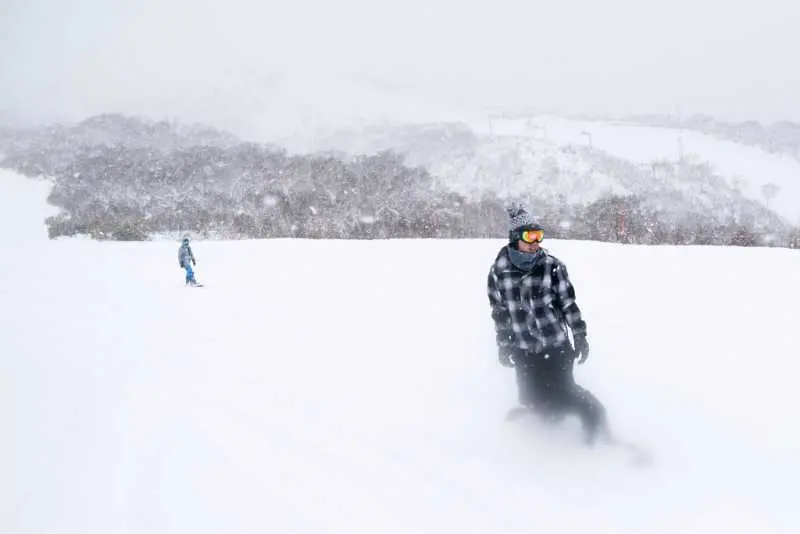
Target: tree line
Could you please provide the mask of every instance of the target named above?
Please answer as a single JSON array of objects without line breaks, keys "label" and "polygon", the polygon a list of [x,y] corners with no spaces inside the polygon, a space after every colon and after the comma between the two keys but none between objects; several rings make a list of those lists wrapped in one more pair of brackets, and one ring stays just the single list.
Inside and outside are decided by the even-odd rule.
[{"label": "tree line", "polygon": [[[388,150],[367,156],[343,158],[327,153],[292,155],[277,147],[239,141],[208,143],[209,133],[204,131],[204,143],[174,142],[165,148],[140,142],[126,144],[124,135],[115,137],[113,142],[86,141],[81,144],[36,143],[32,141],[5,148],[6,158],[1,164],[29,176],[48,176],[55,182],[49,199],[61,212],[46,221],[50,237],[86,235],[103,240],[146,240],[157,234],[182,233],[225,239],[292,237],[330,239],[427,238],[501,238],[506,236],[506,199],[491,193],[468,197],[442,187],[424,167],[408,165],[404,156]],[[569,203],[566,199],[538,199],[535,192],[521,199],[537,214],[550,237],[647,244],[689,244],[799,247],[798,229],[744,213],[734,213],[723,222],[699,210],[677,217],[653,204],[643,195],[606,195],[584,204]]]}]

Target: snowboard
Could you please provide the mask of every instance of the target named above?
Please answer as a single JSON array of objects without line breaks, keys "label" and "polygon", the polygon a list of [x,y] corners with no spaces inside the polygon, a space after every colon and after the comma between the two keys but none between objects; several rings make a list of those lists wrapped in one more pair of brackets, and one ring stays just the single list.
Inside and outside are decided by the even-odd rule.
[{"label": "snowboard", "polygon": [[[568,440],[569,446],[574,446],[578,449],[586,451],[590,453],[595,451],[599,454],[612,453],[611,456],[619,456],[623,462],[634,467],[642,468],[651,466],[654,462],[653,453],[645,446],[632,440],[620,438],[615,436],[608,436],[598,439],[597,443],[590,446],[579,440]],[[530,410],[520,405],[509,409],[505,416],[506,422],[514,422],[529,418],[541,423],[536,425],[536,432],[547,431],[558,425],[559,421],[542,421]]]},{"label": "snowboard", "polygon": [[654,462],[652,451],[640,444],[629,440],[612,439],[611,441],[601,443],[596,445],[597,448],[609,447],[622,454],[625,461],[633,466],[642,468],[652,466]]}]

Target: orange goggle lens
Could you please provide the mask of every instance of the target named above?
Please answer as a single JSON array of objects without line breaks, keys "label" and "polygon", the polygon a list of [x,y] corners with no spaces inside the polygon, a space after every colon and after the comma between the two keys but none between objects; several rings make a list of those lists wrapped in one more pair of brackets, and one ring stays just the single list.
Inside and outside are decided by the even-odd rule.
[{"label": "orange goggle lens", "polygon": [[544,234],[544,230],[527,230],[522,232],[521,237],[522,240],[527,243],[531,243],[540,242],[543,238]]}]

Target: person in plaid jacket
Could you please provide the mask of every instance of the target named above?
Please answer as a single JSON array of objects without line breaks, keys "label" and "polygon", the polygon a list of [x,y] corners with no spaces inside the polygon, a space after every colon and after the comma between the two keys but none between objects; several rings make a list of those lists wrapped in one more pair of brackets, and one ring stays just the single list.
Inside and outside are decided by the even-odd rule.
[{"label": "person in plaid jacket", "polygon": [[[501,248],[491,266],[487,281],[487,289],[501,365],[515,368],[520,406],[508,414],[512,417],[531,411],[547,420],[556,421],[573,412],[581,418],[586,442],[592,444],[602,434],[608,435],[605,408],[593,394],[575,383],[573,375],[574,361],[583,364],[588,357],[587,327],[576,301],[575,291],[564,263],[540,246],[544,232],[523,207],[513,206],[509,209],[509,243]],[[568,330],[572,332],[574,348],[569,338]]]}]

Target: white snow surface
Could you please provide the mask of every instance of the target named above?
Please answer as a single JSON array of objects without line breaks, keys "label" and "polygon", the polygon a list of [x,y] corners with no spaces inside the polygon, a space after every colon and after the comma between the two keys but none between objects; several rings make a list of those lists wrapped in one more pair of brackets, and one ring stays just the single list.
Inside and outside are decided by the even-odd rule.
[{"label": "white snow surface", "polygon": [[486,270],[502,242],[495,240],[301,241],[194,241],[198,277],[207,287],[187,290],[177,263],[177,242],[121,243],[46,239],[43,218],[49,212],[42,184],[5,173],[0,176],[0,530],[3,534],[216,533],[531,533],[787,533],[800,531],[794,504],[800,469],[800,391],[796,389],[800,255],[792,250],[700,247],[646,247],[571,241],[548,241],[549,250],[566,261],[590,330],[592,354],[575,376],[605,402],[615,431],[650,447],[656,459],[650,468],[632,468],[611,451],[579,449],[575,420],[556,430],[502,420],[516,399],[513,371],[498,365],[485,291]]},{"label": "white snow surface", "polygon": [[25,247],[30,245],[47,241],[48,236],[45,224],[45,218],[58,214],[58,208],[46,202],[46,198],[50,192],[52,183],[43,178],[37,179],[27,178],[14,172],[4,169],[0,169],[0,247]]}]

